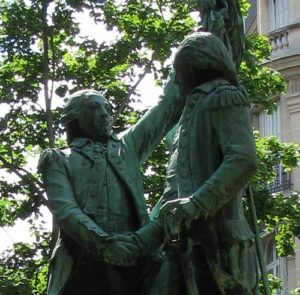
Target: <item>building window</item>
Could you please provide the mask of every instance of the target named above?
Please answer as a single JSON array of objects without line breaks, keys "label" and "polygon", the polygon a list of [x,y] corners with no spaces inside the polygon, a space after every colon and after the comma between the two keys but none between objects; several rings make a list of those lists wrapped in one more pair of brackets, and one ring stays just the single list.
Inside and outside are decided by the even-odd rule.
[{"label": "building window", "polygon": [[288,0],[268,0],[269,19],[270,21],[270,31],[271,31],[275,30],[281,27],[287,26],[289,23],[289,17]]},{"label": "building window", "polygon": [[281,139],[280,117],[280,110],[279,106],[277,106],[277,110],[275,111],[271,114],[270,115],[265,112],[264,111],[259,114],[259,128],[260,136],[264,137],[269,136],[275,136]]},{"label": "building window", "polygon": [[[281,278],[280,265],[279,259],[277,255],[275,244],[273,239],[271,239],[268,243],[266,247],[266,257],[267,267],[266,265],[267,273],[270,274],[271,274],[279,278]],[[280,290],[276,290],[276,295],[280,295],[281,293],[281,291]]]},{"label": "building window", "polygon": [[[278,104],[276,111],[269,115],[265,112],[261,112],[259,115],[259,128],[260,136],[264,137],[269,136],[275,136],[281,139],[281,132],[280,109]],[[275,193],[277,192],[289,190],[292,188],[291,173],[289,172],[285,172],[282,166],[277,165],[273,168],[276,172],[276,176],[273,182],[268,185],[268,187],[271,193]]]},{"label": "building window", "polygon": [[266,252],[267,267],[267,271],[269,274],[273,274],[274,276],[279,277],[280,273],[279,264],[279,260],[277,256],[275,245],[274,241],[272,240],[271,239],[267,245]]}]

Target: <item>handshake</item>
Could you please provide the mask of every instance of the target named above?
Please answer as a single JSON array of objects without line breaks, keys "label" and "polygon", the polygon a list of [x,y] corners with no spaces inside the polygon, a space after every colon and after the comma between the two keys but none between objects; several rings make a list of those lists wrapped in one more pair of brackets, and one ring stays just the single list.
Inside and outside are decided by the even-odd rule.
[{"label": "handshake", "polygon": [[110,237],[106,238],[101,252],[105,262],[111,264],[121,266],[133,266],[137,264],[138,258],[149,254],[161,245],[166,237],[174,234],[174,231],[179,232],[183,222],[187,228],[191,221],[204,216],[202,208],[194,200],[192,196],[188,198],[180,198],[166,202],[160,209],[158,217],[134,233],[124,234],[116,234]]},{"label": "handshake", "polygon": [[103,249],[101,252],[105,262],[109,264],[120,266],[132,266],[136,265],[139,257],[144,256],[147,252],[147,250],[136,234],[115,234],[105,240]]}]

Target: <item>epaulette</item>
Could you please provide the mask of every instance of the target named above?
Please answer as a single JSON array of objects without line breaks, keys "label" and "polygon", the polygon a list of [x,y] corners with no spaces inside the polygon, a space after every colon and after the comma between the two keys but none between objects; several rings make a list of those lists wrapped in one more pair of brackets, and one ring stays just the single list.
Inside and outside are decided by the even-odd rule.
[{"label": "epaulette", "polygon": [[40,156],[38,164],[38,172],[41,173],[43,172],[45,168],[50,166],[52,162],[61,161],[61,160],[65,161],[65,154],[60,150],[56,148],[51,148],[44,150]]},{"label": "epaulette", "polygon": [[218,87],[211,93],[209,95],[207,103],[209,109],[215,109],[236,106],[250,106],[250,102],[247,95],[245,90],[242,88],[237,88],[236,86],[230,85],[223,85]]}]

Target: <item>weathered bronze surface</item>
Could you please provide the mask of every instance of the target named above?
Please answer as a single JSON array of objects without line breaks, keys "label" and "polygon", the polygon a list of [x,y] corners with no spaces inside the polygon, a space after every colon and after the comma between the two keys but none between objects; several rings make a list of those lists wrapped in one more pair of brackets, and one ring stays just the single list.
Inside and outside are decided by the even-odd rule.
[{"label": "weathered bronze surface", "polygon": [[149,219],[146,209],[140,172],[140,166],[166,133],[178,121],[183,105],[179,98],[177,88],[174,84],[174,78],[171,77],[164,88],[164,92],[157,105],[148,111],[137,124],[128,130],[122,137],[118,138],[111,134],[111,120],[109,103],[99,92],[92,90],[82,90],[71,95],[64,109],[63,119],[66,126],[69,148],[63,150],[55,149],[46,150],[41,156],[39,164],[39,170],[42,175],[52,212],[60,226],[60,237],[57,245],[52,255],[50,280],[48,294],[141,294],[140,284],[145,262],[145,251],[137,236],[133,235],[124,235],[133,232],[147,223]]},{"label": "weathered bronze surface", "polygon": [[235,71],[235,67],[230,54],[219,38],[209,33],[200,32],[187,37],[180,46],[175,56],[174,65],[176,76],[182,96],[186,98],[186,104],[173,140],[173,151],[167,170],[164,194],[152,212],[153,221],[137,232],[141,239],[148,245],[158,246],[159,242],[151,244],[153,236],[160,237],[155,232],[163,231],[165,238],[164,247],[166,254],[164,261],[150,292],[153,295],[174,294],[203,295],[234,294],[244,295],[258,294],[258,278],[256,257],[253,242],[254,235],[249,227],[245,218],[242,203],[242,198],[246,185],[256,169],[256,153],[252,132],[248,97],[238,82]]},{"label": "weathered bronze surface", "polygon": [[[236,1],[216,0],[198,0],[203,16],[202,24],[205,31],[188,36],[180,45],[175,56],[176,85],[172,74],[168,81],[158,105],[149,110],[139,122],[119,138],[111,135],[111,120],[109,104],[99,92],[92,90],[82,90],[71,95],[64,109],[63,119],[66,126],[69,149],[49,149],[42,154],[39,165],[53,214],[57,219],[60,229],[60,237],[52,256],[48,294],[95,294],[208,295],[258,295],[258,278],[256,256],[253,247],[253,234],[245,218],[242,203],[243,192],[256,169],[256,155],[252,132],[248,96],[237,79],[236,70],[240,61],[240,54],[243,49],[241,37],[236,48],[232,47],[235,38],[240,37],[234,33],[227,34],[226,20],[231,13],[236,13]],[[139,167],[164,136],[180,119],[173,133],[172,153],[167,170],[164,193],[153,210],[151,223],[147,214]],[[161,265],[156,265],[151,259],[160,250],[163,256]],[[154,277],[147,271],[152,267],[158,267]]]}]

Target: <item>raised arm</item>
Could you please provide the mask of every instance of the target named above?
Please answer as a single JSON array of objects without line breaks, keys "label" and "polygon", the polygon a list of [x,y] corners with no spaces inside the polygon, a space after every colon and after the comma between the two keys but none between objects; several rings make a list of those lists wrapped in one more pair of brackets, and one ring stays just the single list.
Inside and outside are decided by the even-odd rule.
[{"label": "raised arm", "polygon": [[138,121],[136,125],[129,129],[125,137],[130,138],[133,143],[137,155],[140,162],[144,161],[170,129],[176,124],[180,117],[184,104],[184,100],[180,98],[178,86],[175,82],[175,74],[172,70],[165,85],[163,93],[160,97],[157,105],[148,110],[142,118]]}]

